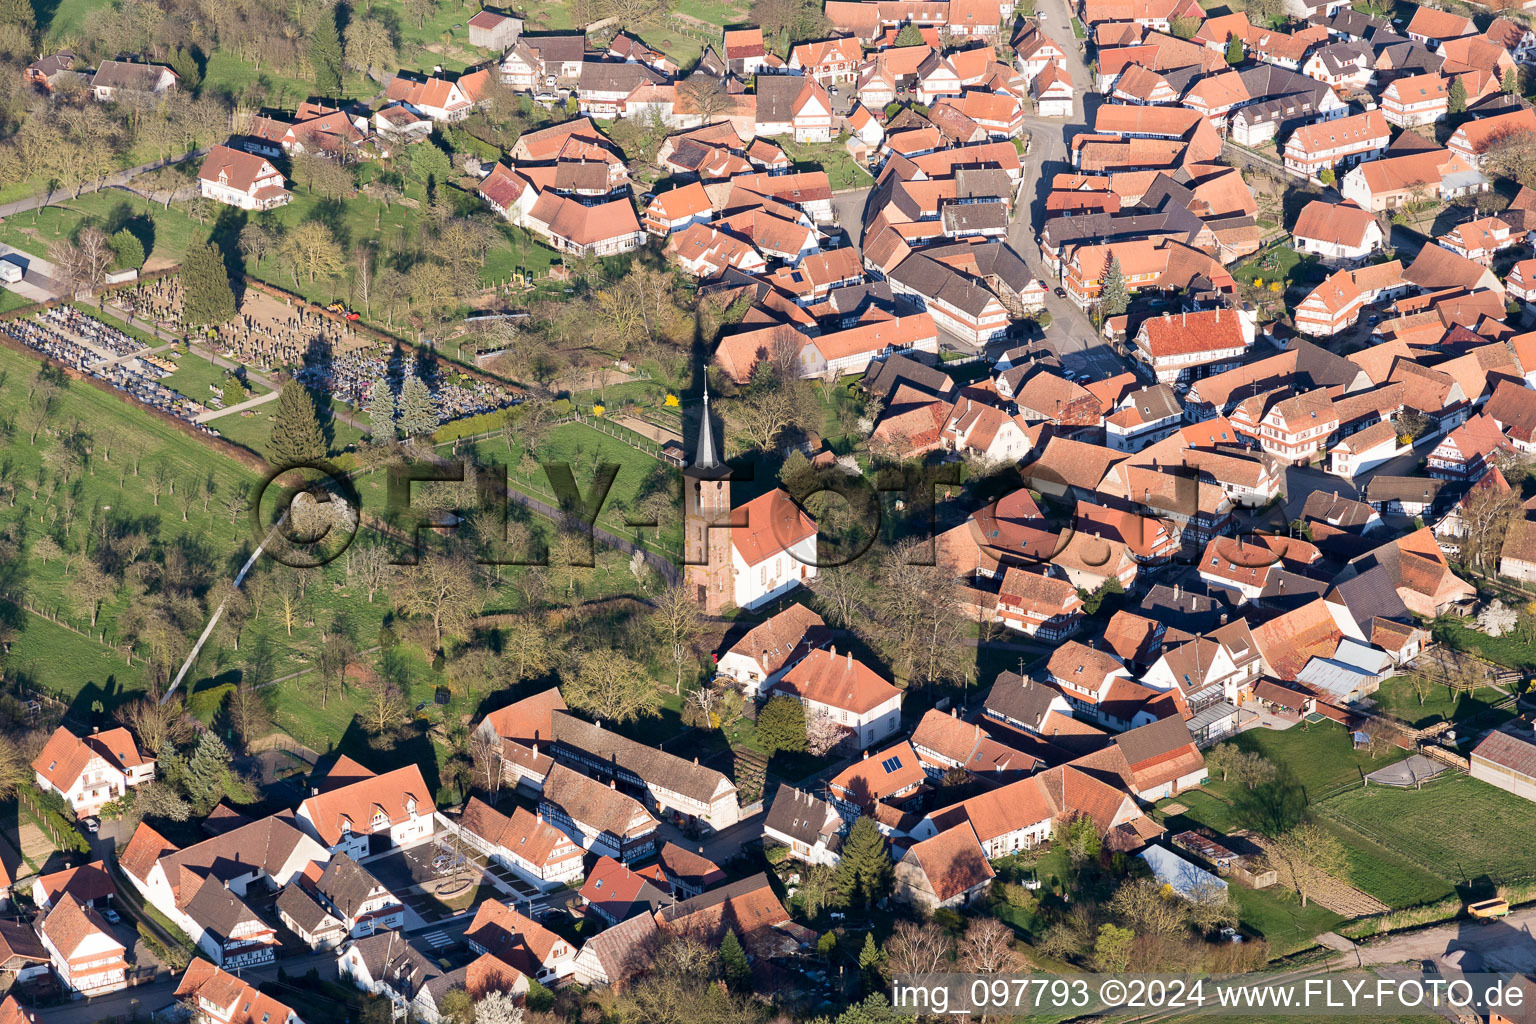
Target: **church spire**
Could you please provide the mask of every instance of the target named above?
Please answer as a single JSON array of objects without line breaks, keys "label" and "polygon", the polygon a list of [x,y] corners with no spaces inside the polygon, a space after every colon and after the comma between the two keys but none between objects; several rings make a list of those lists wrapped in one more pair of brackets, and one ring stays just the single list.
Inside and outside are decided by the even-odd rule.
[{"label": "church spire", "polygon": [[714,438],[709,408],[709,393],[706,379],[704,387],[702,416],[698,443],[692,468],[696,470],[718,471],[721,467]]}]

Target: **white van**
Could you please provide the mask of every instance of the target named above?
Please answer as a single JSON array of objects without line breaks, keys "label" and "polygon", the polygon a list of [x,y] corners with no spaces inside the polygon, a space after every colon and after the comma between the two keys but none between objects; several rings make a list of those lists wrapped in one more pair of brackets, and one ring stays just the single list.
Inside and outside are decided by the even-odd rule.
[{"label": "white van", "polygon": [[9,257],[2,257],[0,261],[0,281],[14,283],[22,281],[24,274],[23,268]]}]

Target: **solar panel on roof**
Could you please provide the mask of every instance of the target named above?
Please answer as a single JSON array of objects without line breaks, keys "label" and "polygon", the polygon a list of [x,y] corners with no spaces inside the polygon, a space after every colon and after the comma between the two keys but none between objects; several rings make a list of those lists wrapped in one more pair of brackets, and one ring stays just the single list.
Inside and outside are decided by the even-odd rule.
[{"label": "solar panel on roof", "polygon": [[887,774],[892,773],[901,767],[901,762],[899,756],[893,756],[882,760],[882,767]]}]

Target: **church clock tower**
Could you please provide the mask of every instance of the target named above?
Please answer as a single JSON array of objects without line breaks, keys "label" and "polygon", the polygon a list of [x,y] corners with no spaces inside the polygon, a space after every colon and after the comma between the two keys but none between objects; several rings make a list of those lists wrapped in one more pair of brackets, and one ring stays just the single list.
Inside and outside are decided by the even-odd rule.
[{"label": "church clock tower", "polygon": [[706,381],[700,429],[693,462],[684,472],[685,536],[684,581],[706,614],[716,615],[735,602],[730,525],[731,509],[730,468],[719,459],[709,409],[709,396]]}]

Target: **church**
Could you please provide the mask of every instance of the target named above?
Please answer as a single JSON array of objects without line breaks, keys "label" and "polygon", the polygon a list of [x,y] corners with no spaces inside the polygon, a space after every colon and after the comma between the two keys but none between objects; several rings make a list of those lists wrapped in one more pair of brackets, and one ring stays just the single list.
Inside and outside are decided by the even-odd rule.
[{"label": "church", "polygon": [[780,487],[732,509],[729,467],[720,460],[709,411],[709,395],[706,387],[698,442],[692,464],[685,471],[685,582],[707,614],[715,615],[732,606],[752,611],[814,578],[816,574],[817,525]]}]

